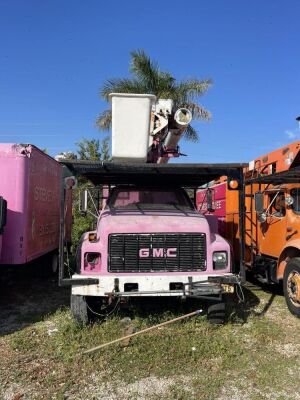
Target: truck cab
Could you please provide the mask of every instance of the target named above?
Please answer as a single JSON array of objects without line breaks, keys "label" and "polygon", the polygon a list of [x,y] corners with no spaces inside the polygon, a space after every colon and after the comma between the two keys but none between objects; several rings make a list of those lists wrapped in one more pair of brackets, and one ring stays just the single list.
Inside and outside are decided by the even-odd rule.
[{"label": "truck cab", "polygon": [[[237,283],[236,277],[232,272],[231,248],[228,242],[218,234],[212,231],[206,217],[196,210],[186,191],[182,187],[174,185],[170,186],[117,185],[111,191],[105,205],[99,215],[96,230],[84,233],[80,242],[77,253],[77,272],[72,276],[73,282],[71,300],[71,307],[74,317],[80,321],[86,318],[86,307],[96,298],[101,299],[103,303],[108,305],[116,298],[125,300],[134,297],[172,296],[179,297],[193,297],[212,296],[212,301],[218,299],[224,309],[223,295],[234,290],[234,284]],[[96,284],[84,284],[76,285],[76,281],[85,278],[98,280]]]},{"label": "truck cab", "polygon": [[[255,207],[256,215],[252,215],[251,221],[256,221],[256,229],[253,229],[256,239],[255,258],[254,271],[259,275],[264,276],[268,283],[283,283],[283,288],[287,305],[292,314],[300,318],[300,186],[296,178],[295,183],[266,185],[261,184],[260,189],[255,195],[260,201],[259,207]],[[279,173],[283,176],[282,180],[287,179],[284,173]],[[276,180],[276,176],[272,175],[268,178]]]}]

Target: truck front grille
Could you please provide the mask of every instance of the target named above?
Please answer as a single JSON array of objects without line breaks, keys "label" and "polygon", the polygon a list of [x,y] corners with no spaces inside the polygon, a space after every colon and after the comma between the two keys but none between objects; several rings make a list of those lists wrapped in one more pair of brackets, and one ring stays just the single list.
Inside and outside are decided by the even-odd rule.
[{"label": "truck front grille", "polygon": [[206,270],[206,237],[204,233],[184,233],[164,234],[157,233],[153,234],[109,234],[108,272],[177,272],[200,271]]}]

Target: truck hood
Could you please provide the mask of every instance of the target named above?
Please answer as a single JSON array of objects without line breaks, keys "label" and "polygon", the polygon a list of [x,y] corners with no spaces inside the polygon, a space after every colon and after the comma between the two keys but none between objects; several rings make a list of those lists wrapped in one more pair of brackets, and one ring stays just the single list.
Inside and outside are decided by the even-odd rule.
[{"label": "truck hood", "polygon": [[97,231],[100,236],[107,235],[111,233],[155,233],[170,232],[174,233],[181,232],[202,232],[208,235],[210,231],[208,223],[205,217],[195,211],[168,210],[166,211],[149,211],[137,210],[131,211],[105,210],[101,215],[98,225]]}]

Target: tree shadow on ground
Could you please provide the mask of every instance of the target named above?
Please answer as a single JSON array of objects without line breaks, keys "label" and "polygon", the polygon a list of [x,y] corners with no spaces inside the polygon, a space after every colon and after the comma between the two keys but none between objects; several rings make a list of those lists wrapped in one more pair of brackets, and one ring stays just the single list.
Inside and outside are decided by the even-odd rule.
[{"label": "tree shadow on ground", "polygon": [[276,284],[271,284],[263,283],[258,280],[254,276],[248,275],[247,280],[247,289],[251,290],[252,294],[257,293],[263,292],[269,295],[269,297],[262,310],[258,312],[254,311],[252,312],[256,316],[261,317],[265,316],[273,303],[276,297],[281,296],[279,297],[284,297],[282,283]]},{"label": "tree shadow on ground", "polygon": [[[265,316],[268,312],[274,301],[277,296],[283,296],[282,285],[278,284],[269,284],[261,283],[258,279],[248,274],[246,283],[243,287],[243,291],[245,299],[244,301],[237,304],[234,300],[230,302],[231,316],[232,321],[240,320],[246,322],[250,315],[257,317],[261,317]],[[258,311],[255,310],[261,302],[261,297],[262,293],[270,295],[266,301],[262,310]]]},{"label": "tree shadow on ground", "polygon": [[[34,264],[29,267],[17,267],[2,269],[0,284],[0,337],[9,334],[42,320],[48,315],[54,313],[62,307],[69,306],[70,296],[70,288],[59,288],[56,276],[49,279],[36,271],[41,265]],[[277,295],[282,295],[282,291],[279,286],[261,285],[258,281],[251,279],[243,288],[244,299],[243,303],[236,295],[227,295],[227,321],[235,323],[245,323],[250,316],[262,317],[267,313],[272,303]],[[121,308],[118,313],[119,317],[133,317],[149,318],[154,322],[166,317],[170,313],[170,318],[201,309],[201,315],[206,315],[207,309],[211,302],[194,299],[188,299],[184,301],[172,298],[138,298],[137,301],[132,302],[129,307]],[[254,310],[260,303],[260,295],[263,291],[271,295],[270,296],[262,311],[258,312]]]},{"label": "tree shadow on ground", "polygon": [[7,335],[39,321],[43,320],[45,316],[55,312],[61,307],[69,305],[69,297],[70,289],[58,287],[58,282],[57,277],[42,276],[37,269],[41,267],[35,263],[28,266],[18,266],[3,268],[1,269],[0,292],[0,336]]}]

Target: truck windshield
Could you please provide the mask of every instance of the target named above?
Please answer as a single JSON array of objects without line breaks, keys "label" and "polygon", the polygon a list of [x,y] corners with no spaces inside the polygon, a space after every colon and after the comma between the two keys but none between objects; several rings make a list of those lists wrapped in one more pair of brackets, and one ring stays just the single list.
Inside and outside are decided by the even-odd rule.
[{"label": "truck windshield", "polygon": [[107,204],[110,208],[126,209],[132,208],[153,209],[161,208],[166,209],[176,209],[176,208],[188,210],[194,210],[192,203],[184,190],[180,188],[172,189],[127,188],[114,188]]}]

